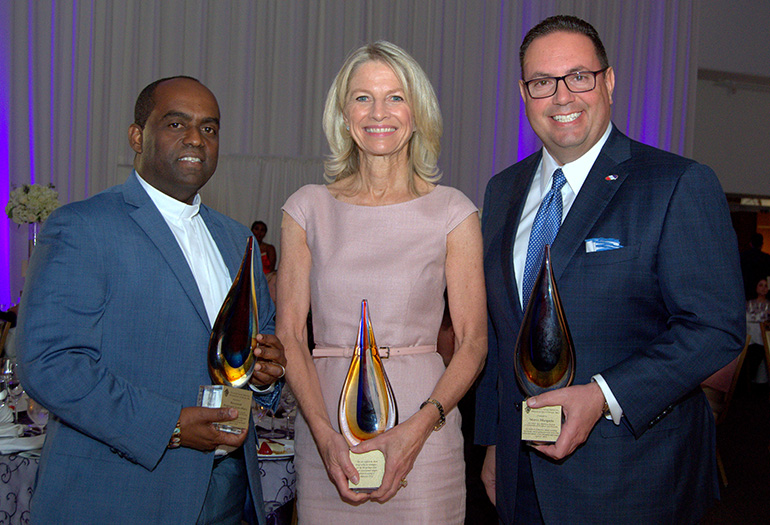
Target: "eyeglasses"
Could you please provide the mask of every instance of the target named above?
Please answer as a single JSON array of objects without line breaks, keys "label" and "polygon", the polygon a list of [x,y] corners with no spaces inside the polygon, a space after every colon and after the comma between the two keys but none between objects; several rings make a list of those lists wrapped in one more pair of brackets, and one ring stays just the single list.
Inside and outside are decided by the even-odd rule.
[{"label": "eyeglasses", "polygon": [[597,71],[583,71],[571,73],[560,77],[542,77],[523,82],[531,98],[536,99],[548,98],[552,96],[556,93],[559,80],[563,81],[568,90],[573,93],[581,93],[590,91],[594,89],[596,85],[596,76],[601,73],[605,72],[609,66]]}]

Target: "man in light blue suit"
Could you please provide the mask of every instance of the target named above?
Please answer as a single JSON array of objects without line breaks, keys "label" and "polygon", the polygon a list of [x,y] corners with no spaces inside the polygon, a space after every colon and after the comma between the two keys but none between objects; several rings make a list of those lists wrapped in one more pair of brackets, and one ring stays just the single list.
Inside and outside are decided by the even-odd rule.
[{"label": "man in light blue suit", "polygon": [[[198,192],[216,170],[219,140],[219,109],[214,95],[196,79],[175,76],[149,84],[136,100],[135,121],[129,128],[129,142],[135,153],[134,170],[127,182],[83,201],[61,207],[48,218],[31,261],[18,322],[18,353],[22,383],[29,394],[52,411],[32,502],[31,519],[36,523],[239,523],[248,488],[256,505],[259,523],[264,523],[254,430],[238,435],[218,431],[212,423],[234,419],[237,411],[196,407],[199,385],[211,384],[205,359],[211,327],[240,263],[250,234],[246,227],[200,204]],[[260,346],[254,351],[259,360],[250,381],[260,403],[275,406],[285,365],[282,345],[274,335],[274,309],[262,273],[258,271]],[[213,453],[220,444],[236,448],[225,456]]]},{"label": "man in light blue suit", "polygon": [[[522,79],[519,84],[529,122],[545,146],[542,150],[495,176],[488,184],[484,203],[483,228],[489,319],[489,358],[477,392],[476,442],[488,446],[482,477],[503,523],[696,523],[718,495],[713,417],[699,383],[738,355],[745,339],[743,296],[736,241],[724,195],[713,172],[704,165],[633,141],[615,129],[610,120],[615,76],[598,35],[591,25],[575,17],[557,16],[545,20],[529,31],[521,46]],[[551,194],[552,179],[558,206],[557,231],[551,245],[552,267],[575,347],[577,368],[573,386],[547,392],[525,401],[531,406],[561,405],[566,419],[556,443],[529,447],[521,443],[521,404],[525,402],[515,380],[513,351],[523,317],[522,284],[532,232],[543,232],[536,218],[545,196]]]}]

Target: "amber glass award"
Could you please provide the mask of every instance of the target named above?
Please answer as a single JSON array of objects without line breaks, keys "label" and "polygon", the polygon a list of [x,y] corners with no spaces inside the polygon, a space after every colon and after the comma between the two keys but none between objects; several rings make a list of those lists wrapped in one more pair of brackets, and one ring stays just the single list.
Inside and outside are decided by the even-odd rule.
[{"label": "amber glass award", "polygon": [[[575,351],[556,285],[551,265],[550,246],[546,245],[543,263],[532,290],[515,347],[514,356],[515,376],[520,387],[527,396],[534,396],[546,391],[568,386],[572,383],[575,373]],[[561,428],[562,412],[560,405],[533,409],[522,403],[522,439],[526,441],[541,442],[555,442],[558,438]]]},{"label": "amber glass award", "polygon": [[211,333],[208,350],[208,368],[212,381],[216,384],[237,387],[245,386],[251,375],[255,365],[255,359],[253,351],[257,344],[256,338],[259,332],[258,319],[258,305],[256,291],[255,260],[253,246],[253,237],[249,237],[245,253],[240,268],[217,316]]},{"label": "amber glass award", "polygon": [[[351,362],[340,397],[338,412],[340,431],[352,447],[364,440],[372,438],[398,424],[398,412],[395,398],[381,359],[372,328],[367,301],[363,300],[361,304],[361,315],[357,340]],[[362,492],[375,490],[381,485],[385,461],[383,453],[379,449],[362,454],[350,453],[351,460],[358,471],[360,479],[358,484],[349,483],[350,488]]]},{"label": "amber glass award", "polygon": [[239,418],[233,422],[215,424],[220,430],[233,433],[239,433],[248,428],[249,416],[251,409],[251,392],[237,390],[247,384],[255,365],[253,351],[257,344],[256,338],[259,332],[258,319],[257,286],[255,270],[256,266],[253,247],[253,237],[249,237],[241,266],[217,316],[210,337],[208,349],[208,371],[214,385],[201,385],[197,405],[212,408],[228,407],[238,409]]}]

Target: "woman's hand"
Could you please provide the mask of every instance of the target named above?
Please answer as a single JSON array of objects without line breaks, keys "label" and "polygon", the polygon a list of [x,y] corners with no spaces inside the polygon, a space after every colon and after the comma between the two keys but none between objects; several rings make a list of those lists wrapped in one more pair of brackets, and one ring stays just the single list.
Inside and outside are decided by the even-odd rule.
[{"label": "woman's hand", "polygon": [[367,493],[358,493],[349,488],[348,479],[357,484],[359,477],[358,473],[350,460],[349,454],[350,448],[344,436],[330,428],[325,436],[316,438],[316,443],[318,448],[329,478],[335,485],[342,499],[353,504],[364,502],[371,496]]},{"label": "woman's hand", "polygon": [[376,449],[382,451],[385,457],[385,471],[380,488],[370,494],[371,500],[383,503],[394,497],[401,487],[401,480],[405,479],[413,467],[414,463],[424,444],[432,431],[434,423],[433,414],[430,410],[426,409],[420,411],[405,422],[396,426],[374,438],[367,440],[352,448],[352,452],[357,453],[367,452]]}]

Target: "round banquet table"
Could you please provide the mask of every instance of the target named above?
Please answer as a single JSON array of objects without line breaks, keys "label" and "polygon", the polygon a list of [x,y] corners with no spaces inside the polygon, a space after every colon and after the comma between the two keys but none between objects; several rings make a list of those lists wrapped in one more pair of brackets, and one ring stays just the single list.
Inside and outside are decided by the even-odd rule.
[{"label": "round banquet table", "polygon": [[260,459],[260,471],[265,509],[268,525],[290,525],[293,519],[296,478],[293,457],[267,460]]},{"label": "round banquet table", "polygon": [[13,525],[29,523],[29,507],[34,485],[39,459],[34,457],[27,457],[21,454],[10,454],[8,455],[0,455],[0,523]]}]

